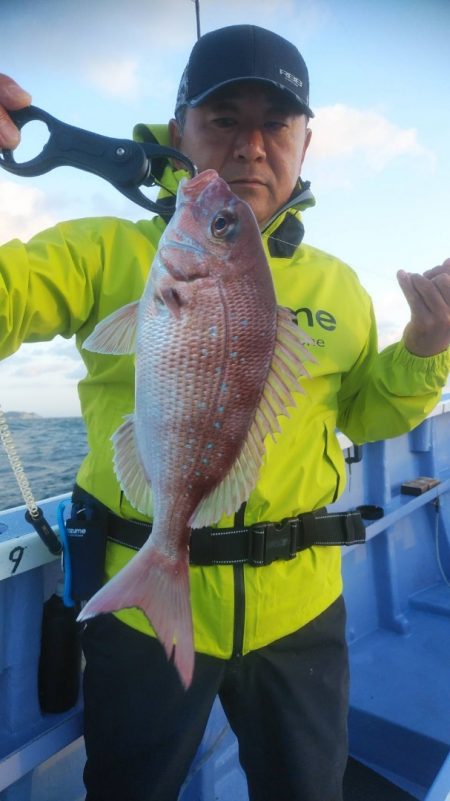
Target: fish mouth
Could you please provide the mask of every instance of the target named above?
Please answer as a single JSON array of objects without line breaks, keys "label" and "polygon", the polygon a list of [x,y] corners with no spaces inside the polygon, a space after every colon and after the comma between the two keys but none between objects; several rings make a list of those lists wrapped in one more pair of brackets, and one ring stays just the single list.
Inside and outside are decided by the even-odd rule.
[{"label": "fish mouth", "polygon": [[202,171],[192,178],[182,180],[179,185],[179,199],[186,197],[194,199],[202,193],[204,189],[212,183],[217,183],[220,185],[222,181],[215,170],[209,169]]}]

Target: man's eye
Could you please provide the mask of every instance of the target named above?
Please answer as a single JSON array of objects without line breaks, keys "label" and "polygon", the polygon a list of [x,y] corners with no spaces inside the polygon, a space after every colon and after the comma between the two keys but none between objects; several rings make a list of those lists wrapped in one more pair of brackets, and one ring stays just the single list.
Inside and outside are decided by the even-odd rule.
[{"label": "man's eye", "polygon": [[265,128],[272,130],[281,130],[285,128],[287,128],[287,123],[283,121],[277,120],[268,120],[265,124]]},{"label": "man's eye", "polygon": [[215,126],[222,128],[228,128],[232,127],[235,123],[234,119],[229,117],[215,117],[212,121]]}]

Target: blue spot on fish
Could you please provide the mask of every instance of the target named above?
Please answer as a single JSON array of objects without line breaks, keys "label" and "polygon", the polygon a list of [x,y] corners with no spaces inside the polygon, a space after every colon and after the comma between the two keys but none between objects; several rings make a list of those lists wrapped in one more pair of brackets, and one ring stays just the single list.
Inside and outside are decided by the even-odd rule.
[{"label": "blue spot on fish", "polygon": [[209,464],[209,462],[208,458],[204,457],[203,459],[202,457],[202,463],[205,464]]},{"label": "blue spot on fish", "polygon": [[207,443],[206,448],[208,449],[212,449],[214,446],[214,444],[212,443]]},{"label": "blue spot on fish", "polygon": [[220,429],[221,427],[221,423],[217,421],[215,421],[213,425],[214,425],[215,428]]},{"label": "blue spot on fish", "polygon": [[228,385],[224,382],[223,382],[220,389],[222,390],[220,391],[227,391],[228,389]]},{"label": "blue spot on fish", "polygon": [[226,407],[223,406],[219,406],[217,410],[219,414],[224,412],[224,408]]},{"label": "blue spot on fish", "polygon": [[217,335],[217,326],[213,325],[214,326],[210,326],[209,331],[211,337],[216,337]]},{"label": "blue spot on fish", "polygon": [[243,317],[240,321],[240,324],[245,327],[249,325],[248,319],[244,318]]},{"label": "blue spot on fish", "polygon": [[230,358],[232,359],[236,359],[237,355],[237,352],[235,351],[230,353]]}]

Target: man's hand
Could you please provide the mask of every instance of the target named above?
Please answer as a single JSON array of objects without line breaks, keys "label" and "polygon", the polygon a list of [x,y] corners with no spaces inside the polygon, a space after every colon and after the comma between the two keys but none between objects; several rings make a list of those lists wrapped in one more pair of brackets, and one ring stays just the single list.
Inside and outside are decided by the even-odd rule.
[{"label": "man's hand", "polygon": [[425,357],[435,355],[447,349],[450,344],[450,257],[441,265],[427,271],[423,275],[401,271],[397,272],[397,279],[411,309],[411,319],[404,330],[403,341],[408,351],[415,355]]},{"label": "man's hand", "polygon": [[12,121],[7,112],[12,110],[16,110],[28,106],[31,102],[31,96],[24,90],[12,79],[5,75],[0,74],[0,148],[13,149],[20,143],[20,132]]}]

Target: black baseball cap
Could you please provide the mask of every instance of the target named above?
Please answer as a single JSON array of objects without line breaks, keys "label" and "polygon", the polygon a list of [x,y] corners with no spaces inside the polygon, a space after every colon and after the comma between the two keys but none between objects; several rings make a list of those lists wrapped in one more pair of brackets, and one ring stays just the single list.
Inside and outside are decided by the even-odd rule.
[{"label": "black baseball cap", "polygon": [[309,117],[315,116],[309,107],[309,77],[305,61],[296,47],[286,39],[270,31],[254,25],[234,25],[209,32],[202,36],[193,47],[188,63],[182,76],[177,97],[175,114],[184,106],[195,107],[201,105],[210,95],[226,85],[251,80],[267,83],[285,92],[296,101],[301,111]]}]

